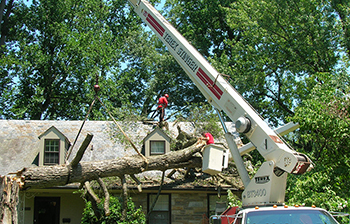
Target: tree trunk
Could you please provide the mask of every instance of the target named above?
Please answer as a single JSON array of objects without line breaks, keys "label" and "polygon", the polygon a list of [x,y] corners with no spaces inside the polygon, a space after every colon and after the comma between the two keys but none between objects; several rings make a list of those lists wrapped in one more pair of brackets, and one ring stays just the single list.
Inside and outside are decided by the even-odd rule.
[{"label": "tree trunk", "polygon": [[183,150],[171,152],[163,155],[147,157],[146,159],[138,155],[109,160],[88,162],[80,162],[77,166],[73,167],[69,165],[65,165],[45,166],[25,168],[17,172],[17,175],[24,178],[24,188],[30,187],[33,188],[46,188],[56,186],[63,186],[70,183],[83,183],[86,181],[94,180],[98,178],[118,176],[138,174],[148,170],[159,170],[163,171],[168,169],[188,167],[191,168],[202,167],[202,158],[194,156],[194,154],[200,151],[204,145],[204,143],[200,143],[191,146]]},{"label": "tree trunk", "polygon": [[17,210],[18,198],[19,186],[17,182],[9,177],[5,176],[0,176],[0,183],[1,181],[0,190],[0,223],[7,224],[17,224]]}]

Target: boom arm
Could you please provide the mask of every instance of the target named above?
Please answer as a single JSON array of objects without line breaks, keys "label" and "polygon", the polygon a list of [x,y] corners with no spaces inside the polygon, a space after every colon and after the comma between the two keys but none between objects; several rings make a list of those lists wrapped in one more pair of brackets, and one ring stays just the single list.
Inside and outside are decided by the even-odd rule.
[{"label": "boom arm", "polygon": [[[311,162],[307,156],[296,152],[287,145],[264,121],[259,115],[244,99],[209,63],[164,17],[146,0],[129,0],[135,11],[140,17],[154,32],[165,45],[183,69],[211,104],[216,108],[225,112],[230,119],[235,122],[237,131],[245,134],[268,163],[261,166],[263,167],[267,166],[268,173],[259,174],[260,176],[254,178],[255,183],[247,179],[248,175],[246,171],[239,171],[247,191],[249,185],[253,186],[250,192],[243,193],[243,201],[245,196],[252,199],[251,203],[249,199],[247,204],[253,203],[257,197],[261,199],[260,195],[264,195],[261,191],[265,191],[260,187],[263,182],[273,182],[274,174],[278,179],[282,176],[285,183],[284,171],[290,173],[299,174],[304,173],[309,166]],[[243,162],[236,145],[228,132],[225,136],[227,140],[236,165],[243,166]],[[261,203],[265,203],[284,200],[284,192],[280,195],[283,199],[262,199]],[[266,190],[272,192],[273,186]]]}]

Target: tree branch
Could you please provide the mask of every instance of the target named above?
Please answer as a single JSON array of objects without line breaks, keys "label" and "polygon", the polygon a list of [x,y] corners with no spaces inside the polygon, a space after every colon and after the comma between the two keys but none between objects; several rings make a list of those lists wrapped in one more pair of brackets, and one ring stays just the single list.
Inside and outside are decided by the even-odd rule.
[{"label": "tree branch", "polygon": [[137,183],[137,187],[139,192],[142,192],[142,188],[141,183],[136,177],[134,174],[131,174],[130,177]]},{"label": "tree branch", "polygon": [[95,193],[92,188],[89,182],[87,180],[84,184],[85,187],[87,192],[87,196],[86,198],[91,201],[91,205],[94,212],[98,219],[100,218],[100,214],[98,210],[98,205],[101,201]]},{"label": "tree branch", "polygon": [[90,183],[88,182],[90,181],[86,181],[85,184],[84,184],[87,191],[87,192],[95,202],[97,204],[101,202],[101,201],[97,195],[95,193],[91,187]]},{"label": "tree branch", "polygon": [[110,215],[109,203],[110,197],[108,190],[106,186],[101,178],[97,178],[97,181],[102,189],[103,189],[104,195],[105,196],[104,205],[105,215],[108,216]]},{"label": "tree branch", "polygon": [[123,201],[122,206],[123,204],[122,209],[122,219],[120,220],[126,220],[127,214],[127,207],[128,195],[128,191],[125,175],[121,175],[120,177],[122,184],[122,193]]},{"label": "tree branch", "polygon": [[73,160],[71,161],[70,166],[71,164],[72,168],[74,168],[78,165],[83,156],[86,149],[90,143],[93,137],[93,135],[89,133],[88,133],[82,144]]}]

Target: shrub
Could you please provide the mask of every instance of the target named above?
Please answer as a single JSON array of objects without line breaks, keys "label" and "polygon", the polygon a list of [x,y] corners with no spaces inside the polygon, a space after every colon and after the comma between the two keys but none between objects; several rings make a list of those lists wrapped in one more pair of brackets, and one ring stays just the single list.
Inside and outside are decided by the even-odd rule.
[{"label": "shrub", "polygon": [[100,214],[96,214],[92,207],[91,201],[86,201],[85,207],[83,212],[83,216],[81,222],[83,224],[112,224],[116,223],[121,224],[141,224],[146,223],[146,219],[141,207],[140,208],[136,208],[131,198],[128,199],[127,206],[127,216],[125,220],[121,220],[122,214],[122,202],[120,198],[111,196],[109,205],[110,209],[110,215],[106,217],[103,207],[103,201],[97,205],[97,212]]}]

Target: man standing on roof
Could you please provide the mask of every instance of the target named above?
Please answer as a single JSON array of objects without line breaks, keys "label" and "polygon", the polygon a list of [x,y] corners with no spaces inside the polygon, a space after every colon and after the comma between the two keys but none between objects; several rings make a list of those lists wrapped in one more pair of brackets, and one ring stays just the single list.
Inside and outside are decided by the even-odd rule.
[{"label": "man standing on roof", "polygon": [[199,137],[199,140],[205,140],[207,145],[212,144],[214,144],[214,139],[212,135],[210,134],[212,133],[206,132],[202,132],[202,137]]},{"label": "man standing on roof", "polygon": [[169,96],[168,94],[164,94],[164,96],[160,97],[158,101],[158,106],[156,110],[158,113],[155,115],[151,117],[153,118],[157,115],[159,114],[159,122],[164,121],[165,112],[165,108],[166,108],[168,104],[168,100]]}]

